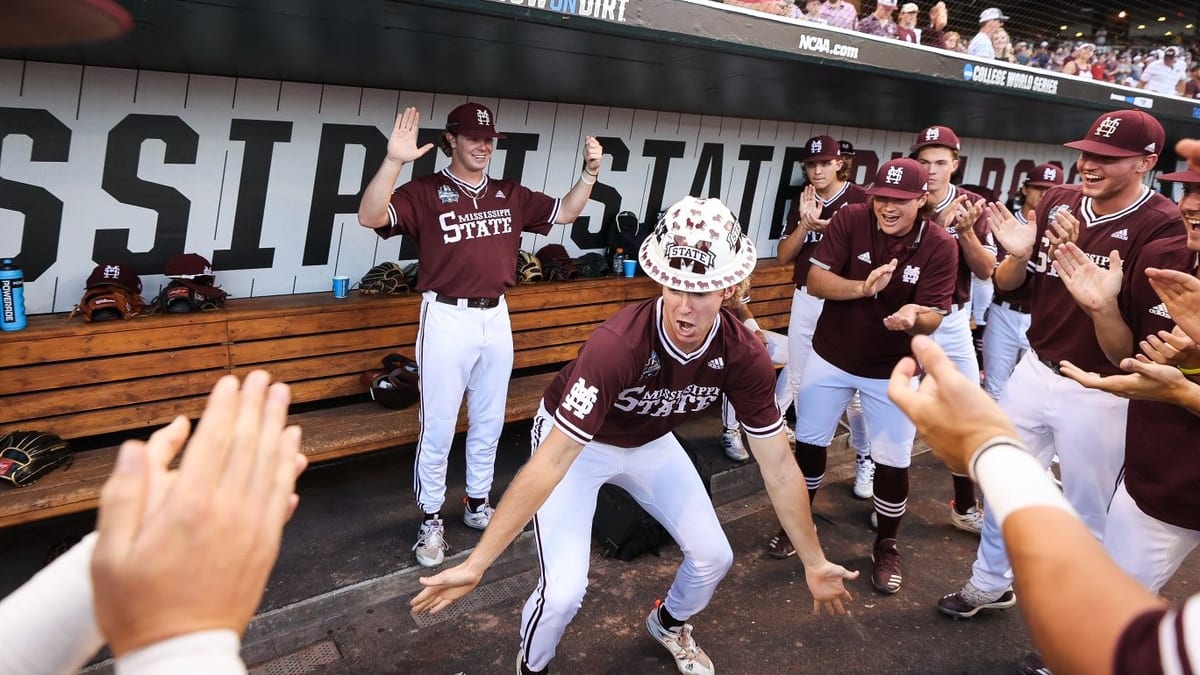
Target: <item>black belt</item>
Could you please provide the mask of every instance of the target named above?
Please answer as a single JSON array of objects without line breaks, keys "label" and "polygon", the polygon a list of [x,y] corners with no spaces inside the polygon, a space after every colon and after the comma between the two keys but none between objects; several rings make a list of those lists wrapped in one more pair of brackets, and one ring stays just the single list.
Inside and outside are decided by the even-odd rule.
[{"label": "black belt", "polygon": [[485,297],[471,298],[457,298],[443,295],[438,293],[435,298],[437,302],[452,305],[458,306],[462,304],[469,308],[489,309],[498,306],[501,298],[489,298]]},{"label": "black belt", "polygon": [[1003,308],[1022,313],[1029,314],[1031,309],[1023,305],[1012,303],[1007,301],[994,302]]},{"label": "black belt", "polygon": [[1048,359],[1040,358],[1039,356],[1038,360],[1044,365],[1057,375],[1065,377],[1061,371],[1059,363]]}]

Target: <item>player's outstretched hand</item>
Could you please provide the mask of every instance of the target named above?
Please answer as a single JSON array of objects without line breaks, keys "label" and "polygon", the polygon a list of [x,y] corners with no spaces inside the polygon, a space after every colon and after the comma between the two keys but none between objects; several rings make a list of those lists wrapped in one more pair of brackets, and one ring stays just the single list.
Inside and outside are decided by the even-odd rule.
[{"label": "player's outstretched hand", "polygon": [[272,566],[277,558],[283,527],[296,506],[295,481],[307,462],[300,452],[300,429],[285,426],[290,395],[286,384],[271,385],[268,373],[254,370],[240,386],[236,376],[222,377],[214,388],[177,472],[167,469],[172,458],[187,437],[186,421],[177,421],[152,436],[148,443],[130,442],[123,445],[112,474],[102,491],[97,528],[98,538],[91,566],[98,623],[115,656],[162,640],[202,630],[227,629],[243,634],[259,603]]},{"label": "player's outstretched hand", "polygon": [[887,263],[873,269],[862,283],[862,289],[863,297],[871,297],[887,286],[891,279],[898,263],[897,259],[893,258]]},{"label": "player's outstretched hand", "polygon": [[845,603],[852,602],[853,598],[849,591],[844,587],[844,581],[857,579],[860,572],[848,570],[842,566],[832,562],[826,561],[822,565],[811,568],[805,567],[806,581],[814,600],[813,605],[814,614],[820,615],[823,610],[830,615],[846,613]]},{"label": "player's outstretched hand", "polygon": [[398,116],[387,146],[387,155],[388,159],[405,163],[411,162],[421,157],[434,147],[433,142],[417,148],[416,141],[419,130],[420,116],[416,108],[408,107]]},{"label": "player's outstretched hand", "polygon": [[1200,342],[1200,280],[1188,273],[1167,269],[1147,268],[1145,272],[1153,289],[1164,302],[1173,320],[1192,340]]},{"label": "player's outstretched hand", "polygon": [[1022,223],[1001,202],[990,202],[984,207],[988,217],[988,222],[994,238],[1010,255],[1022,260],[1028,260],[1032,255],[1034,245],[1036,241],[1036,227],[1033,222],[1033,211],[1030,212],[1027,223]]},{"label": "player's outstretched hand", "polygon": [[419,577],[419,583],[426,587],[409,603],[413,612],[418,614],[427,612],[434,615],[471,591],[481,582],[482,574],[473,570],[465,562],[430,577]]},{"label": "player's outstretched hand", "polygon": [[1106,311],[1118,311],[1117,300],[1121,288],[1123,273],[1123,264],[1118,250],[1111,250],[1109,258],[1110,264],[1108,269],[1102,268],[1094,263],[1078,246],[1071,242],[1067,242],[1055,248],[1053,265],[1067,289],[1079,306],[1091,315]]},{"label": "player's outstretched hand", "polygon": [[1200,385],[1192,382],[1175,367],[1126,357],[1119,366],[1129,374],[1105,376],[1089,371],[1085,371],[1068,361],[1061,362],[1061,374],[1074,380],[1086,387],[1112,393],[1124,398],[1165,402],[1183,406],[1198,414],[1194,401],[1200,397]]},{"label": "player's outstretched hand", "polygon": [[603,148],[597,139],[592,136],[586,136],[584,142],[584,157],[585,167],[587,171],[594,175],[598,174],[600,170],[603,157]]},{"label": "player's outstretched hand", "polygon": [[[916,358],[905,357],[893,369],[888,388],[888,396],[913,422],[922,438],[953,472],[967,474],[972,454],[987,441],[998,436],[1016,437],[1014,428],[1000,408],[980,387],[963,376],[940,348],[927,335],[912,338],[912,351]],[[926,373],[918,388],[914,390],[910,384],[918,369],[918,360]]]},{"label": "player's outstretched hand", "polygon": [[905,331],[910,330],[916,326],[917,322],[921,315],[934,311],[928,307],[912,303],[903,306],[894,313],[884,318],[883,323],[888,330],[897,331]]}]

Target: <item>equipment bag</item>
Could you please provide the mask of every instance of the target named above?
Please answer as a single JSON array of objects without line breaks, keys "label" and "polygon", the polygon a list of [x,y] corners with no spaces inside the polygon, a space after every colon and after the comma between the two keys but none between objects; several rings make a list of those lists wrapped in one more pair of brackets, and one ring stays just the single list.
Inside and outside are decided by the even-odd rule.
[{"label": "equipment bag", "polygon": [[612,557],[624,561],[629,561],[645,553],[659,554],[659,547],[672,540],[665,528],[646,512],[626,490],[611,484],[605,484],[600,487],[592,529],[593,537],[601,547],[605,557]]}]

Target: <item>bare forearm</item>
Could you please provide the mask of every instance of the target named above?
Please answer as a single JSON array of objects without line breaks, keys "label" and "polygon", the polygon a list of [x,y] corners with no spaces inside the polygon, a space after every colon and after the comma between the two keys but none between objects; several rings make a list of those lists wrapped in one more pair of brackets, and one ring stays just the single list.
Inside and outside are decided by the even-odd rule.
[{"label": "bare forearm", "polygon": [[807,231],[799,227],[786,238],[780,240],[777,249],[777,256],[783,262],[788,262],[794,260],[802,248]]},{"label": "bare forearm", "polygon": [[1114,650],[1119,636],[1132,619],[1144,612],[1163,605],[1159,600],[1116,566],[1081,521],[1063,510],[1048,506],[1032,506],[1012,513],[1004,522],[1004,537],[1013,566],[1020,606],[1036,643],[1055,672],[1111,673]]},{"label": "bare forearm", "polygon": [[777,457],[768,458],[765,464],[761,456],[757,456],[767,492],[783,528],[796,548],[798,556],[806,568],[814,568],[825,563],[826,558],[821,548],[813,521],[804,477],[791,456],[790,451],[780,451]]},{"label": "bare forearm", "polygon": [[864,293],[864,281],[847,279],[837,274],[814,265],[810,270],[807,281],[808,292],[815,297],[827,300],[851,300],[866,297]]},{"label": "bare forearm", "polygon": [[1089,312],[1093,322],[1095,334],[1098,342],[1110,362],[1115,365],[1119,365],[1122,359],[1133,356],[1134,348],[1134,341],[1132,332],[1122,318],[1114,300],[1113,305],[1095,313]]},{"label": "bare forearm", "polygon": [[[555,222],[559,224],[566,224],[573,223],[578,217],[586,206],[594,183],[598,179],[584,173],[567,194],[562,198],[558,215]],[[586,181],[593,181],[592,184]]]},{"label": "bare forearm", "polygon": [[960,235],[959,244],[960,254],[974,276],[980,279],[987,279],[991,277],[996,267],[996,255],[985,248],[972,231],[966,235]]},{"label": "bare forearm", "polygon": [[391,197],[404,162],[386,157],[378,170],[363,192],[358,213],[358,220],[362,226],[373,229],[389,224],[387,210]]},{"label": "bare forearm", "polygon": [[929,335],[936,331],[943,319],[943,316],[935,311],[929,311],[918,314],[913,327],[907,331],[911,335]]},{"label": "bare forearm", "polygon": [[1027,273],[1028,260],[1010,256],[1002,261],[994,270],[993,279],[996,288],[1000,290],[1014,290],[1018,288],[1024,283]]}]

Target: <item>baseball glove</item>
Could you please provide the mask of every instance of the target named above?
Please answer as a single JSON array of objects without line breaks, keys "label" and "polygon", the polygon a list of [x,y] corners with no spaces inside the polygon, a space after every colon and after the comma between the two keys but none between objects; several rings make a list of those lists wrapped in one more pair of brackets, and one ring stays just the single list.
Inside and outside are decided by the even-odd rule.
[{"label": "baseball glove", "polygon": [[395,295],[410,292],[410,287],[403,270],[397,262],[385,262],[371,268],[362,278],[358,288],[359,292],[365,295]]},{"label": "baseball glove", "polygon": [[59,436],[37,431],[14,431],[0,439],[0,478],[9,481],[18,487],[30,485],[48,472],[61,465],[69,465],[74,456],[66,444]]},{"label": "baseball glove", "polygon": [[518,284],[527,284],[542,281],[543,275],[541,264],[537,257],[531,253],[524,251],[518,251],[516,267],[516,279]]},{"label": "baseball glove", "polygon": [[83,318],[87,322],[102,321],[116,319],[131,319],[144,313],[145,309],[145,302],[140,295],[118,285],[103,285],[89,288],[75,309]]},{"label": "baseball glove", "polygon": [[163,288],[155,302],[159,312],[184,313],[194,311],[216,309],[223,307],[226,294],[223,290],[194,282],[176,279]]},{"label": "baseball glove", "polygon": [[578,270],[575,261],[569,258],[564,259],[556,259],[543,263],[542,270],[545,281],[562,281],[575,279],[578,275]]}]

